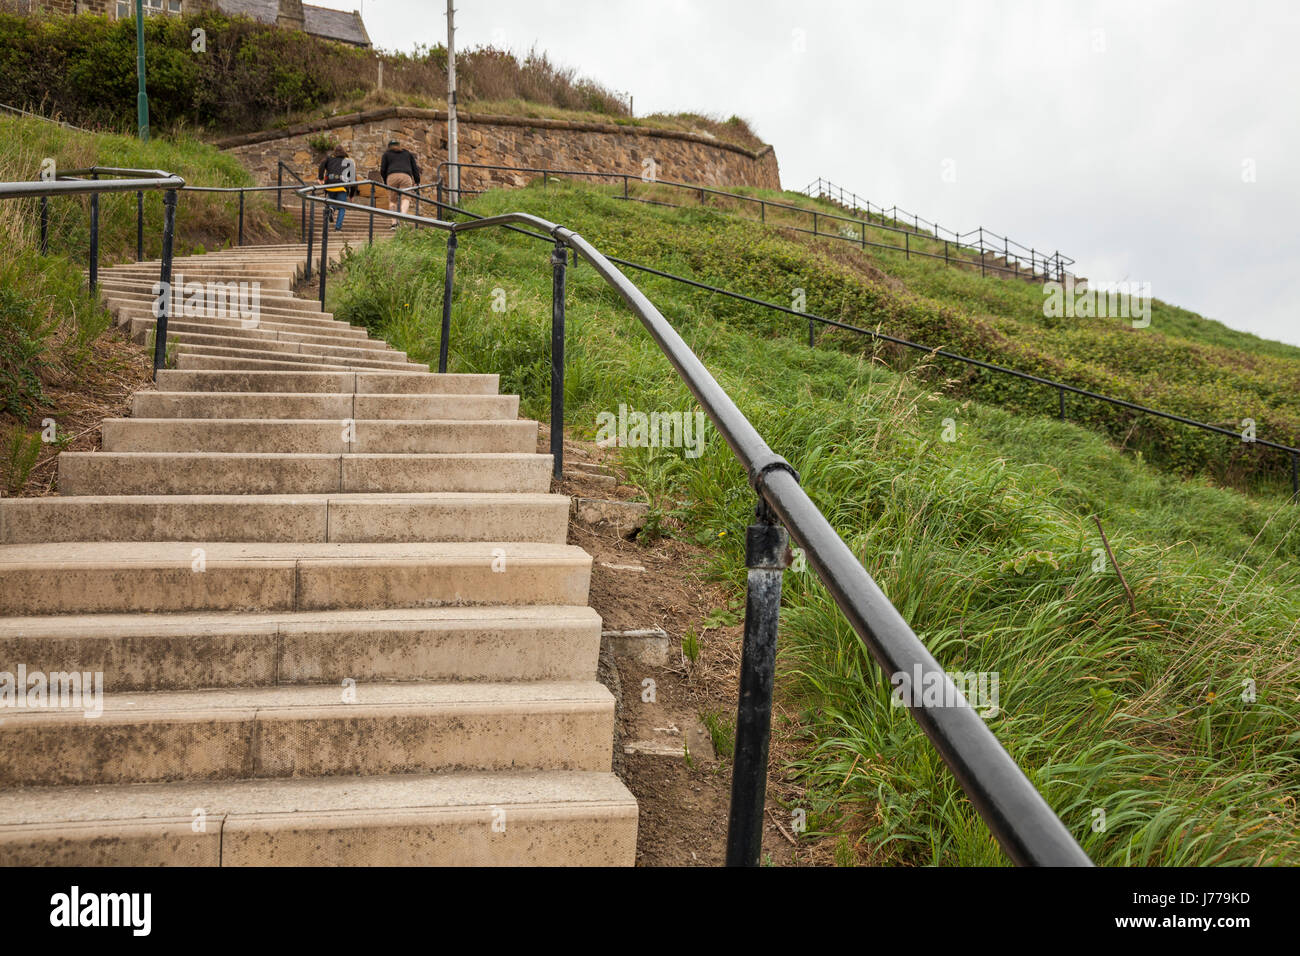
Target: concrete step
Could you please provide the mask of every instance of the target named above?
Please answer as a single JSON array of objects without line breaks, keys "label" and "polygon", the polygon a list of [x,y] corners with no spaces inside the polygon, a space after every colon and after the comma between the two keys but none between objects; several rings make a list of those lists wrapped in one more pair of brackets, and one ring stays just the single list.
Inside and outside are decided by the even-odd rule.
[{"label": "concrete step", "polygon": [[[184,285],[190,283],[206,284],[210,282],[226,283],[244,281],[257,281],[262,292],[279,292],[286,295],[291,288],[292,277],[279,270],[269,271],[265,273],[245,273],[241,275],[232,275],[229,269],[217,271],[185,273],[175,270],[172,277],[173,294],[184,300]],[[150,270],[140,269],[119,269],[98,278],[107,289],[127,286],[147,289],[160,279],[159,274]]]},{"label": "concrete step", "polygon": [[133,396],[132,416],[137,418],[286,419],[473,420],[509,420],[517,417],[519,397],[510,395],[358,395],[354,393],[176,392],[143,391]]},{"label": "concrete step", "polygon": [[315,495],[115,495],[0,499],[0,544],[35,544],[45,542],[149,542],[387,542],[526,541],[563,544],[567,534],[569,499],[564,495],[504,493],[366,494],[335,494]]},{"label": "concrete step", "polygon": [[338,686],[344,677],[360,681],[465,681],[586,680],[596,673],[602,619],[591,608],[576,606],[485,606],[266,613],[97,614],[7,618],[0,621],[0,660],[25,662],[28,673],[103,672],[105,693],[325,683]]},{"label": "concrete step", "polygon": [[335,492],[399,493],[404,492],[508,492],[543,493],[549,489],[553,462],[550,455],[521,453],[505,454],[379,454],[375,455],[170,452],[64,452],[58,458],[58,488],[61,495],[262,494],[327,494]]},{"label": "concrete step", "polygon": [[200,548],[189,542],[120,543],[80,542],[0,545],[0,614],[25,616],[59,614],[218,611],[260,612],[498,604],[517,605],[538,604],[585,605],[592,558],[579,548],[565,545],[514,542],[386,544],[296,543],[207,543]]},{"label": "concrete step", "polygon": [[279,371],[346,371],[353,367],[349,365],[318,362],[254,359],[180,352],[175,356],[174,367],[180,370],[191,371],[232,371],[236,370]]},{"label": "concrete step", "polygon": [[112,419],[102,421],[102,446],[104,451],[189,451],[330,454],[402,454],[535,453],[538,428],[536,421],[524,420],[441,421],[361,420],[352,421],[255,419]]},{"label": "concrete step", "polygon": [[12,708],[0,728],[0,746],[5,754],[23,754],[25,759],[0,761],[0,787],[78,786],[181,781],[506,770],[610,771],[615,699],[596,681],[540,682],[423,682],[363,683],[103,694],[85,707]]},{"label": "concrete step", "polygon": [[[249,341],[274,340],[349,347],[391,352],[391,347],[382,341],[368,338],[364,329],[348,327],[333,329],[275,323],[263,316],[249,320],[237,318],[170,318],[168,324],[168,337],[176,333],[191,333],[241,337]],[[137,312],[129,320],[131,338],[143,342],[156,328],[156,317]]]},{"label": "concrete step", "polygon": [[177,370],[159,370],[156,385],[162,391],[226,392],[315,392],[373,394],[463,394],[492,395],[499,391],[499,376],[495,374],[431,373],[427,369],[421,372],[364,372]]},{"label": "concrete step", "polygon": [[[365,333],[365,330],[334,319],[327,313],[314,309],[305,309],[294,306],[284,306],[264,300],[259,305],[257,316],[262,323],[274,322],[294,327],[301,331],[318,330],[343,330],[348,334]],[[146,292],[106,291],[103,296],[112,311],[125,313],[129,317],[140,317],[155,318],[154,311],[155,299]],[[225,316],[185,316],[181,309],[169,313],[170,320],[211,321],[222,318],[240,320],[245,318],[232,311],[228,311]]]},{"label": "concrete step", "polygon": [[[349,362],[357,360],[390,364],[410,364],[405,353],[391,349],[386,343],[360,342],[337,344],[308,341],[298,338],[281,338],[275,333],[261,333],[257,328],[219,330],[217,335],[207,331],[195,332],[172,327],[169,322],[167,337],[169,344],[174,342],[179,346],[202,346],[211,348],[261,352],[279,357],[283,355],[298,355],[330,361]],[[151,320],[147,322],[133,323],[133,339],[143,343],[154,331],[154,324]]]},{"label": "concrete step", "polygon": [[[294,277],[295,268],[304,264],[304,262],[259,260],[227,261],[223,263],[173,260],[172,284],[179,287],[188,282],[231,281],[260,278],[270,278],[287,281]],[[150,265],[130,263],[113,267],[103,272],[104,276],[144,279],[151,282],[161,277],[161,270]]]},{"label": "concrete step", "polygon": [[629,866],[635,862],[638,804],[616,776],[602,772],[513,770],[491,773],[458,773],[28,789],[0,793],[0,866],[186,865],[191,866],[450,866],[454,865]]},{"label": "concrete step", "polygon": [[[259,297],[259,307],[265,311],[334,321],[331,315],[322,311],[317,300],[296,298],[273,290],[264,290]],[[158,298],[151,290],[151,284],[121,279],[105,279],[100,283],[102,295],[113,300],[121,299],[151,305]],[[170,314],[184,315],[184,308],[173,308]]]},{"label": "concrete step", "polygon": [[183,335],[175,339],[168,333],[169,347],[174,347],[178,360],[185,356],[230,359],[245,363],[255,368],[266,362],[273,362],[282,367],[306,366],[311,367],[366,369],[397,371],[418,371],[427,370],[427,366],[403,360],[386,361],[378,358],[357,358],[344,354],[318,354],[319,349],[308,352],[275,351],[269,348],[253,347],[247,348],[223,345],[212,345],[187,341]]}]

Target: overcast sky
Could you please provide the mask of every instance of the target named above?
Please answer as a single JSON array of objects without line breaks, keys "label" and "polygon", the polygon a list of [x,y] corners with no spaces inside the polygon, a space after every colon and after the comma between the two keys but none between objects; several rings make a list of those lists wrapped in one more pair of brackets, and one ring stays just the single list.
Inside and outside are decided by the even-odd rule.
[{"label": "overcast sky", "polygon": [[[820,175],[884,206],[897,205],[961,231],[983,226],[1038,249],[1058,250],[1079,260],[1074,272],[1099,280],[1149,282],[1154,296],[1270,338],[1300,344],[1300,308],[1291,287],[1300,255],[1300,2],[1178,2],[889,0],[865,2],[744,0],[458,0],[457,46],[493,44],[523,53],[534,45],[559,63],[634,97],[636,113],[687,110],[745,117],[776,150],[784,187],[800,189]],[[364,0],[364,19],[376,46],[400,50],[446,41],[445,3],[436,0]],[[326,5],[349,9],[361,0],[319,0]]]}]

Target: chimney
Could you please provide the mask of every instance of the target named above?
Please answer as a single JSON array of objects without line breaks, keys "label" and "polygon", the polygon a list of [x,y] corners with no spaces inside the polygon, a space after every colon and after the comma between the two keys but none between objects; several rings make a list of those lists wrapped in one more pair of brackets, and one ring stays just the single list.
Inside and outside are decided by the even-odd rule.
[{"label": "chimney", "polygon": [[301,31],[305,29],[305,18],[301,0],[279,0],[278,16],[276,22],[278,26]]}]

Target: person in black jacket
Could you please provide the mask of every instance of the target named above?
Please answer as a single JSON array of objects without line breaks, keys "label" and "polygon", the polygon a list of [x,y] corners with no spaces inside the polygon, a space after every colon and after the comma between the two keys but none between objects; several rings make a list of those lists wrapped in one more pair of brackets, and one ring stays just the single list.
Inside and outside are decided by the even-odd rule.
[{"label": "person in black jacket", "polygon": [[[415,157],[409,150],[401,149],[397,139],[389,140],[388,147],[381,159],[380,175],[384,182],[392,188],[404,190],[420,184],[420,170]],[[399,212],[407,213],[410,201],[408,193],[401,193]],[[396,227],[398,221],[392,220],[392,227]]]},{"label": "person in black jacket", "polygon": [[[350,183],[355,181],[355,162],[348,156],[343,146],[339,144],[326,159],[322,161],[318,170],[318,184]],[[347,199],[350,194],[348,186],[340,186],[336,188],[328,188],[324,191],[330,198]],[[345,211],[344,207],[337,207],[336,231],[341,230]]]}]

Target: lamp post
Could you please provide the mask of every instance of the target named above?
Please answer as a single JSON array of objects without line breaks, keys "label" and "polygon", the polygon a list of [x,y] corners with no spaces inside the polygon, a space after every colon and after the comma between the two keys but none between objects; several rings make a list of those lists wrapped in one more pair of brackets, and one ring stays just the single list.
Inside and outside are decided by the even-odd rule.
[{"label": "lamp post", "polygon": [[459,205],[460,169],[458,163],[458,131],[454,23],[454,13],[453,0],[447,1],[448,49],[448,71],[447,90],[448,112],[448,161],[449,183],[452,205]]},{"label": "lamp post", "polygon": [[141,142],[147,142],[149,138],[149,118],[148,101],[146,89],[146,76],[144,34],[144,21],[143,0],[135,0],[136,27],[137,39],[137,65],[138,85],[137,108],[138,134]]}]

